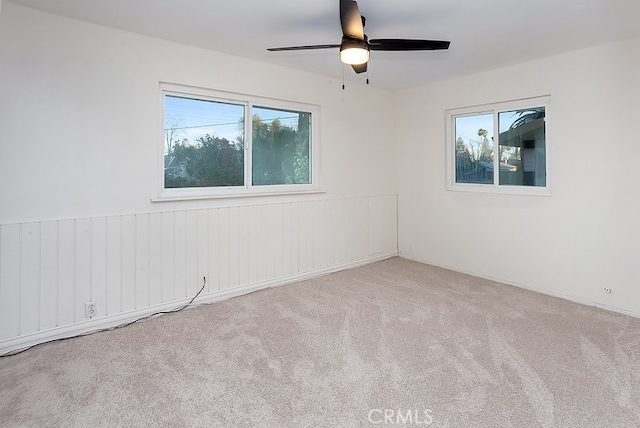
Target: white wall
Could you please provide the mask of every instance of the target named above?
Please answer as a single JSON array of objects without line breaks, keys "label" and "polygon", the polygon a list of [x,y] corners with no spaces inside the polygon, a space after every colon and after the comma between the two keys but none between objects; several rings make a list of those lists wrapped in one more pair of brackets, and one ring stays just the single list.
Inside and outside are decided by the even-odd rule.
[{"label": "white wall", "polygon": [[[349,267],[397,254],[394,144],[394,123],[388,107],[395,100],[390,92],[354,84],[342,92],[340,81],[55,16],[5,2],[0,19],[0,353],[47,339],[112,324],[184,302],[196,292],[202,276],[209,278],[204,300],[210,300]],[[159,152],[162,146],[159,81],[171,82],[319,105],[321,111],[320,134],[320,166],[322,194],[152,203],[162,176]],[[98,317],[88,321],[84,318],[84,302],[91,299],[98,303]]]},{"label": "white wall", "polygon": [[2,167],[0,171],[0,223],[220,206],[248,202],[210,201],[151,204],[150,199],[156,196],[159,178],[158,149],[162,144],[158,82],[165,81],[320,105],[321,111],[321,179],[327,197],[395,193],[393,146],[388,144],[393,136],[393,120],[389,118],[388,105],[393,99],[390,92],[362,85],[350,85],[345,92],[341,88],[341,82],[324,77],[68,19],[5,3],[0,21],[0,141],[2,145]]},{"label": "white wall", "polygon": [[[50,339],[111,326],[162,310],[169,310],[185,304],[203,287],[197,302],[214,301],[267,287],[313,277],[397,255],[396,219],[396,195],[377,196],[291,202],[162,212],[0,225],[0,353]],[[84,304],[89,301],[96,303],[97,315],[89,321],[85,315]]]},{"label": "white wall", "polygon": [[[640,315],[640,275],[637,267],[640,256],[640,202],[638,187],[640,172],[640,147],[636,127],[640,113],[640,38],[595,47],[563,55],[434,84],[399,93],[397,97],[398,139],[400,157],[398,165],[399,193],[399,249],[402,256],[584,302]],[[541,95],[551,94],[549,120],[551,198],[454,192],[445,190],[444,113],[446,109]],[[603,287],[611,287],[612,294],[604,294]]]}]

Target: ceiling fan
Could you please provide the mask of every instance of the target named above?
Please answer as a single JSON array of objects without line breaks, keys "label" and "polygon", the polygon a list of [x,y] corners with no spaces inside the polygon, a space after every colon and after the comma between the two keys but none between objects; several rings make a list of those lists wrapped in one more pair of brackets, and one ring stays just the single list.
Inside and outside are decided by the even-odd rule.
[{"label": "ceiling fan", "polygon": [[298,46],[267,48],[268,51],[287,51],[340,48],[341,62],[351,65],[356,73],[362,73],[367,71],[367,64],[369,60],[370,50],[389,51],[447,50],[450,45],[449,41],[413,39],[369,39],[364,33],[365,17],[361,15],[356,0],[340,0],[340,20],[343,34],[341,44],[308,45]]}]

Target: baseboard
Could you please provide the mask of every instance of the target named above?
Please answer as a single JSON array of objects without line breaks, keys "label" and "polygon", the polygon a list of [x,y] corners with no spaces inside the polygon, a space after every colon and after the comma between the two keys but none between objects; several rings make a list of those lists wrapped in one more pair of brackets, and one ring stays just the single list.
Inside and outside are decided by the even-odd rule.
[{"label": "baseboard", "polygon": [[399,257],[425,264],[484,279],[538,293],[567,300],[576,303],[595,307],[609,311],[631,316],[636,318],[640,318],[640,313],[608,305],[582,298],[582,297],[559,293],[549,290],[544,290],[524,285],[516,282],[463,270],[453,267],[435,263],[420,257],[413,252],[401,251]]},{"label": "baseboard", "polygon": [[[40,344],[60,339],[89,334],[122,325],[153,314],[178,308],[188,303],[191,299],[190,297],[119,314],[80,322],[74,324],[41,331],[0,341],[0,355],[4,355]],[[247,294],[264,289],[293,283],[322,276],[340,271],[357,267],[398,256],[397,250],[389,252],[376,254],[371,256],[353,261],[327,266],[238,287],[201,294],[195,299],[190,307],[205,303],[212,303]]]}]

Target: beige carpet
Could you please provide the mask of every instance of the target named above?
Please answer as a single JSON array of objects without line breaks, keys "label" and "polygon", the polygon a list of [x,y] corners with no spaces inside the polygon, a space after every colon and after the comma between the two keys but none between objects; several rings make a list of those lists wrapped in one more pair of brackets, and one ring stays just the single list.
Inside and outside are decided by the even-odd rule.
[{"label": "beige carpet", "polygon": [[220,427],[346,427],[374,426],[508,427],[640,427],[640,320],[397,258],[354,269],[148,320],[121,329],[37,347],[20,355],[0,359],[0,427],[109,427],[113,426]]}]

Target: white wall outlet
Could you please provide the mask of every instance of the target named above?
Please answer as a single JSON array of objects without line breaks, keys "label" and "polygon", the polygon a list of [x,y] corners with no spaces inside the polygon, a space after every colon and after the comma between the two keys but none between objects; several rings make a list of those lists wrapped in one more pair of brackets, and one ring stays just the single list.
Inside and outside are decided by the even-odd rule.
[{"label": "white wall outlet", "polygon": [[92,317],[97,315],[97,307],[95,302],[91,301],[85,303],[85,314],[86,318],[92,318]]}]

